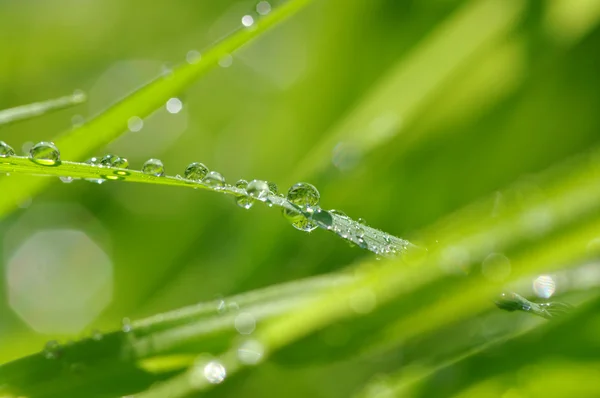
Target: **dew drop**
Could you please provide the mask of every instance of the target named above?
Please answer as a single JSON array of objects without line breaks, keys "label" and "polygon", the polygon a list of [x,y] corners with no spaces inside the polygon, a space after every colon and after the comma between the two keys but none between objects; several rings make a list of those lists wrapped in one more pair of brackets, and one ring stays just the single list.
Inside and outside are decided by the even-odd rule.
[{"label": "dew drop", "polygon": [[367,224],[366,220],[363,218],[359,218],[357,219],[358,223],[359,223],[366,226]]},{"label": "dew drop", "polygon": [[206,364],[203,370],[203,374],[207,381],[213,384],[219,384],[225,379],[226,375],[226,370],[224,366],[220,362],[216,361],[211,361]]},{"label": "dew drop", "polygon": [[157,176],[164,176],[164,167],[163,162],[157,159],[150,159],[144,163],[142,167],[142,172],[146,174]]},{"label": "dew drop", "polygon": [[239,361],[244,364],[249,365],[254,365],[259,363],[262,359],[264,355],[265,350],[263,344],[256,340],[251,339],[243,342],[238,348],[237,352]]},{"label": "dew drop", "polygon": [[100,159],[99,164],[102,166],[110,167],[115,160],[118,159],[118,156],[112,154],[108,154],[106,155]]},{"label": "dew drop", "polygon": [[0,157],[9,157],[15,155],[15,153],[12,147],[7,144],[3,141],[0,141]]},{"label": "dew drop", "polygon": [[201,181],[205,178],[209,171],[207,167],[203,164],[198,162],[193,162],[187,166],[184,172],[184,178],[195,181]]},{"label": "dew drop", "polygon": [[128,129],[132,132],[136,132],[140,131],[143,127],[144,123],[142,119],[141,118],[137,116],[132,116],[134,117],[129,118],[127,123]]},{"label": "dew drop", "polygon": [[267,15],[271,10],[271,6],[269,2],[267,1],[261,1],[257,3],[256,8],[257,13],[264,16],[265,15]]},{"label": "dew drop", "polygon": [[121,328],[124,333],[128,333],[132,331],[133,327],[132,326],[131,320],[128,318],[123,318],[122,321],[122,328]]},{"label": "dew drop", "polygon": [[57,359],[60,355],[62,347],[61,346],[56,340],[50,340],[45,344],[44,351],[44,357],[48,359]]},{"label": "dew drop", "polygon": [[91,334],[91,336],[92,340],[97,341],[99,341],[103,339],[103,333],[98,330],[93,330]]},{"label": "dew drop", "polygon": [[187,52],[186,57],[186,61],[190,64],[194,64],[200,61],[201,57],[201,53],[196,50],[191,50]]},{"label": "dew drop", "polygon": [[288,201],[298,206],[303,209],[307,209],[313,207],[318,206],[320,198],[320,195],[317,189],[312,185],[308,183],[301,182],[294,185],[288,190],[287,197]]},{"label": "dew drop", "polygon": [[93,157],[89,159],[84,163],[86,163],[95,166],[99,164],[99,159],[97,157]]},{"label": "dew drop", "polygon": [[239,188],[240,189],[246,189],[248,185],[248,182],[242,178],[235,183],[235,187]]},{"label": "dew drop", "polygon": [[60,176],[59,179],[64,183],[69,183],[73,182],[74,178],[69,176]]},{"label": "dew drop", "polygon": [[177,114],[178,113],[182,110],[183,106],[183,105],[182,101],[178,98],[174,97],[169,99],[166,103],[166,109],[169,113],[173,114]]},{"label": "dew drop", "polygon": [[311,218],[311,220],[315,222],[318,225],[326,229],[331,229],[333,226],[333,218],[330,212],[327,211],[322,209],[317,209],[317,211],[313,212]]},{"label": "dew drop", "polygon": [[555,293],[556,289],[556,284],[554,280],[551,276],[547,275],[541,275],[533,281],[533,290],[536,295],[541,298],[547,299],[551,297]]},{"label": "dew drop", "polygon": [[369,245],[368,244],[362,236],[358,236],[357,239],[357,243],[360,248],[367,250],[369,249]]},{"label": "dew drop", "polygon": [[244,15],[241,20],[243,26],[246,27],[251,27],[254,23],[254,18],[250,15]]},{"label": "dew drop", "polygon": [[253,205],[255,201],[255,200],[247,196],[243,195],[235,198],[235,201],[238,206],[245,209],[250,209]]},{"label": "dew drop", "polygon": [[336,215],[344,218],[348,218],[348,216],[343,212],[339,210],[333,209],[329,210],[329,211],[332,215]]},{"label": "dew drop", "polygon": [[268,197],[269,191],[269,187],[267,181],[257,180],[253,180],[248,183],[246,190],[249,195],[254,198],[260,200],[264,200]]},{"label": "dew drop", "polygon": [[231,66],[233,62],[233,59],[231,55],[229,54],[227,54],[225,55],[219,59],[218,64],[223,68],[227,68]]},{"label": "dew drop", "polygon": [[294,210],[287,209],[283,209],[282,215],[291,223],[293,227],[299,230],[306,232],[310,232],[314,231],[317,227],[315,223],[309,220],[302,214]]},{"label": "dew drop", "polygon": [[31,147],[29,155],[29,159],[33,162],[37,164],[48,166],[54,166],[60,164],[60,152],[56,146],[51,142],[39,142]]},{"label": "dew drop", "polygon": [[[128,168],[129,164],[128,160],[126,158],[118,157],[112,161],[111,166],[117,168],[125,169]],[[117,172],[118,174],[121,172]],[[123,175],[125,174],[120,174]]]},{"label": "dew drop", "polygon": [[279,193],[278,187],[276,183],[272,182],[267,182],[269,190],[273,195],[278,195]]},{"label": "dew drop", "polygon": [[224,186],[225,180],[223,176],[219,173],[215,171],[210,171],[206,176],[204,180],[204,182],[211,186],[216,188],[220,188]]}]

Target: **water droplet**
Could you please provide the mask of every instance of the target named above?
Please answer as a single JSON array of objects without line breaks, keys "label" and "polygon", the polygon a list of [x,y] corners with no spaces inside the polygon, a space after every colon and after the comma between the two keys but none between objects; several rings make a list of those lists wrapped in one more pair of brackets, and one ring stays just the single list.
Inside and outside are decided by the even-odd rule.
[{"label": "water droplet", "polygon": [[251,27],[254,23],[254,18],[250,15],[244,15],[241,20],[243,26],[246,27]]},{"label": "water droplet", "polygon": [[320,198],[320,195],[317,189],[312,185],[308,183],[301,182],[294,185],[288,190],[287,197],[288,201],[298,206],[304,210],[313,207],[318,206]]},{"label": "water droplet", "polygon": [[369,245],[368,244],[362,236],[358,236],[357,239],[357,243],[359,247],[365,250],[367,250],[369,249]]},{"label": "water droplet", "polygon": [[343,212],[339,210],[333,209],[329,210],[329,211],[332,215],[336,215],[344,218],[348,218],[348,216]]},{"label": "water droplet", "polygon": [[186,61],[190,64],[194,64],[200,61],[201,57],[201,53],[196,50],[191,50],[187,52],[186,57]]},{"label": "water droplet", "polygon": [[240,188],[238,189],[243,189],[245,190],[247,188],[248,182],[242,178],[235,183],[235,187]]},{"label": "water droplet", "polygon": [[30,160],[37,164],[48,166],[54,166],[60,164],[60,152],[56,146],[51,142],[40,142],[31,147],[29,157]]},{"label": "water droplet", "polygon": [[92,340],[99,341],[103,339],[103,334],[98,330],[93,330],[91,336]]},{"label": "water droplet", "polygon": [[131,320],[128,318],[123,318],[122,321],[122,331],[126,333],[127,333],[131,332],[133,328],[132,327]]},{"label": "water droplet", "polygon": [[[115,168],[119,168],[124,169],[128,168],[129,164],[128,160],[126,158],[118,157],[112,161],[111,166]],[[117,171],[116,173],[121,175],[125,175],[124,173]]]},{"label": "water droplet", "polygon": [[91,165],[95,165],[94,166],[99,164],[99,159],[97,157],[93,157],[89,159],[84,163],[86,163]]},{"label": "water droplet", "polygon": [[551,297],[555,293],[556,289],[556,284],[554,280],[551,276],[547,275],[539,275],[533,282],[533,291],[538,297],[547,299]]},{"label": "water droplet", "polygon": [[230,67],[232,65],[233,59],[231,55],[229,54],[227,54],[225,55],[219,59],[218,63],[220,67],[226,68]]},{"label": "water droplet", "polygon": [[267,182],[270,193],[274,195],[278,195],[279,193],[278,187],[276,183],[272,182],[268,181],[270,182]]},{"label": "water droplet", "polygon": [[207,381],[213,384],[219,384],[225,379],[226,375],[226,370],[224,366],[220,362],[216,361],[210,361],[204,366],[203,373]]},{"label": "water droplet", "polygon": [[48,359],[56,359],[60,356],[62,347],[61,346],[56,340],[49,340],[45,345],[43,353],[44,353],[44,357]]},{"label": "water droplet", "polygon": [[12,147],[11,147],[3,141],[0,141],[0,157],[9,157],[15,155],[15,153]]},{"label": "water droplet", "polygon": [[215,171],[210,171],[206,176],[204,180],[204,182],[213,187],[218,188],[223,187],[225,182],[225,180],[223,176],[219,173]]},{"label": "water droplet", "polygon": [[143,127],[144,123],[142,119],[141,118],[137,116],[132,116],[134,117],[129,118],[127,123],[128,129],[132,132],[136,132],[140,131]]},{"label": "water droplet", "polygon": [[305,232],[309,232],[313,231],[317,228],[316,224],[309,220],[302,214],[294,210],[287,209],[283,209],[282,215],[291,223],[293,227],[297,229]]},{"label": "water droplet", "polygon": [[60,176],[59,179],[64,183],[70,183],[74,181],[73,177],[67,176]]},{"label": "water droplet", "polygon": [[330,212],[327,211],[322,209],[317,209],[317,211],[313,212],[311,218],[311,220],[318,224],[320,226],[327,229],[331,229],[333,226],[333,218]]},{"label": "water droplet", "polygon": [[265,200],[269,193],[269,187],[266,181],[258,180],[253,180],[248,183],[246,190],[249,195],[256,199],[261,200]]},{"label": "water droplet", "polygon": [[110,167],[115,160],[118,159],[118,156],[112,154],[108,154],[106,155],[100,159],[99,164],[102,166]]},{"label": "water droplet", "polygon": [[255,330],[256,326],[256,322],[255,318],[251,313],[247,312],[241,312],[235,317],[234,324],[235,327],[238,332],[245,335],[250,334]]},{"label": "water droplet", "polygon": [[261,361],[264,356],[264,348],[263,344],[256,340],[251,339],[245,341],[239,346],[237,351],[238,357],[241,363],[248,365],[253,365],[257,364]]},{"label": "water droplet", "polygon": [[179,98],[173,97],[175,98],[170,98],[166,103],[166,109],[169,113],[173,114],[177,114],[178,113],[182,110],[183,106],[182,102]]},{"label": "water droplet", "polygon": [[358,224],[359,223],[366,226],[367,224],[366,220],[363,218],[358,218],[357,222],[358,220]]},{"label": "water droplet", "polygon": [[150,159],[144,163],[142,167],[142,172],[146,174],[157,176],[163,176],[164,174],[164,167],[163,162],[157,159]]},{"label": "water droplet", "polygon": [[203,164],[198,162],[193,162],[187,166],[184,172],[184,178],[195,181],[201,181],[205,178],[209,171],[207,167]]},{"label": "water droplet", "polygon": [[482,266],[482,272],[483,276],[492,281],[497,282],[502,282],[510,275],[511,271],[511,265],[510,261],[507,257],[502,254],[498,253],[492,253],[483,260]]},{"label": "water droplet", "polygon": [[256,8],[257,13],[264,16],[265,15],[267,15],[271,10],[271,6],[269,2],[267,1],[261,1],[257,3]]},{"label": "water droplet", "polygon": [[243,195],[235,198],[235,201],[238,206],[245,209],[250,209],[253,205],[255,201],[255,200],[247,196]]}]

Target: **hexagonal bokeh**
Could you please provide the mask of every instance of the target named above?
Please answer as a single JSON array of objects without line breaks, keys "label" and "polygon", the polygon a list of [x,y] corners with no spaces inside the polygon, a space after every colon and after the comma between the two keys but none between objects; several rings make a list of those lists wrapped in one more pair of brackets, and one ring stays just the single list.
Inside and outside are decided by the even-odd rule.
[{"label": "hexagonal bokeh", "polygon": [[80,230],[70,229],[39,230],[21,244],[7,262],[7,289],[10,306],[31,328],[41,333],[59,333],[70,334],[79,332],[92,322],[111,301],[113,281],[113,264],[107,254],[90,237]]}]

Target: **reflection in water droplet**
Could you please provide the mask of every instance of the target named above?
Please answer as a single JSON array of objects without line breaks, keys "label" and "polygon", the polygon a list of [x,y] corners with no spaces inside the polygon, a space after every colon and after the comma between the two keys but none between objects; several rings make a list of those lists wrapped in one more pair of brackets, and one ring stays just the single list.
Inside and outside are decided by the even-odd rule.
[{"label": "reflection in water droplet", "polygon": [[235,187],[242,189],[246,189],[248,185],[248,182],[242,178],[235,183]]},{"label": "reflection in water droplet", "polygon": [[266,199],[269,193],[269,187],[266,181],[258,180],[253,180],[248,183],[246,190],[248,194],[254,198],[262,201]]},{"label": "reflection in water droplet", "polygon": [[195,50],[191,50],[187,52],[186,57],[186,61],[190,64],[194,64],[200,61],[201,57],[201,53]]},{"label": "reflection in water droplet", "polygon": [[256,322],[255,318],[251,313],[247,312],[240,312],[236,317],[234,321],[234,325],[237,331],[241,334],[245,335],[250,334],[255,330],[256,326]]},{"label": "reflection in water droplet", "polygon": [[9,157],[14,155],[15,153],[12,147],[11,147],[3,141],[0,141],[0,157]]},{"label": "reflection in water droplet", "polygon": [[256,6],[256,10],[258,14],[263,15],[263,16],[268,14],[271,10],[271,6],[269,2],[267,1],[259,1]]},{"label": "reflection in water droplet", "polygon": [[182,110],[183,106],[182,101],[178,98],[170,98],[166,103],[166,109],[169,113],[173,114],[177,114],[178,113]]},{"label": "reflection in water droplet", "polygon": [[282,213],[284,217],[291,223],[293,227],[299,230],[306,232],[311,232],[315,230],[318,226],[313,222],[309,220],[302,214],[296,211],[288,209],[283,209]]},{"label": "reflection in water droplet", "polygon": [[244,15],[241,20],[243,26],[246,27],[251,27],[254,23],[254,18],[250,15]]},{"label": "reflection in water droplet", "polygon": [[302,182],[293,185],[288,191],[287,196],[288,201],[298,206],[304,210],[314,207],[318,206],[320,198],[320,195],[316,187],[311,184]]},{"label": "reflection in water droplet", "polygon": [[249,365],[254,365],[259,363],[263,359],[264,355],[264,346],[259,341],[251,339],[243,342],[238,348],[237,352],[239,361],[244,364]]},{"label": "reflection in water droplet", "polygon": [[[118,157],[115,160],[114,158],[111,164],[111,167],[124,169],[128,168],[129,164],[128,160],[126,158]],[[126,175],[121,172],[117,171],[117,174],[124,175]]]},{"label": "reflection in water droplet", "polygon": [[157,176],[163,176],[165,172],[163,162],[158,159],[150,159],[144,163],[142,167],[142,172],[146,174]]},{"label": "reflection in water droplet", "polygon": [[220,58],[220,59],[218,62],[219,66],[223,67],[224,68],[230,67],[232,65],[233,59],[231,55],[229,54],[227,54]]},{"label": "reflection in water droplet", "polygon": [[113,163],[115,161],[118,159],[118,156],[112,154],[108,154],[106,155],[100,159],[99,163],[101,166],[105,166],[110,167]]},{"label": "reflection in water droplet", "polygon": [[37,164],[48,166],[52,166],[60,164],[60,152],[56,146],[51,142],[40,142],[31,147],[29,155],[30,160]]},{"label": "reflection in water droplet", "polygon": [[143,127],[144,123],[142,119],[138,116],[134,116],[130,118],[129,119],[127,123],[128,129],[132,132],[136,132],[140,131]]},{"label": "reflection in water droplet", "polygon": [[193,162],[187,166],[184,172],[184,178],[195,181],[201,181],[205,178],[209,171],[207,167],[202,163],[197,162]]},{"label": "reflection in water droplet", "polygon": [[222,382],[226,376],[226,370],[224,366],[220,362],[216,361],[211,361],[204,366],[203,374],[207,381],[213,384],[218,384]]},{"label": "reflection in water droplet", "polygon": [[73,177],[67,176],[60,176],[59,179],[64,183],[70,183],[74,181]]},{"label": "reflection in water droplet", "polygon": [[205,183],[213,187],[218,188],[223,187],[225,183],[225,180],[223,176],[219,173],[215,171],[210,171],[206,176],[204,180]]},{"label": "reflection in water droplet", "polygon": [[276,195],[279,193],[277,184],[273,182],[267,182],[269,190],[271,194]]},{"label": "reflection in water droplet", "polygon": [[[253,205],[255,200],[248,196],[244,195],[240,195],[235,198],[235,201],[238,206],[245,209],[250,209]],[[248,182],[244,179],[240,179],[235,183],[235,187],[241,189],[245,190],[248,186]]]},{"label": "reflection in water droplet", "polygon": [[538,297],[547,299],[551,297],[555,293],[556,289],[556,284],[554,280],[551,276],[547,275],[539,275],[533,282],[533,291]]}]

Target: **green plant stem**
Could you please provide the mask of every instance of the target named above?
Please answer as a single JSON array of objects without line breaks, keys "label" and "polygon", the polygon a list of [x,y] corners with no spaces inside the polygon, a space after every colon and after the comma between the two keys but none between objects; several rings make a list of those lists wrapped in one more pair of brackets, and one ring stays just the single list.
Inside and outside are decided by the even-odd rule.
[{"label": "green plant stem", "polygon": [[86,101],[86,95],[82,92],[76,92],[72,94],[54,99],[38,102],[6,109],[0,111],[0,126],[10,124],[19,121],[41,116],[50,112],[78,105]]}]

